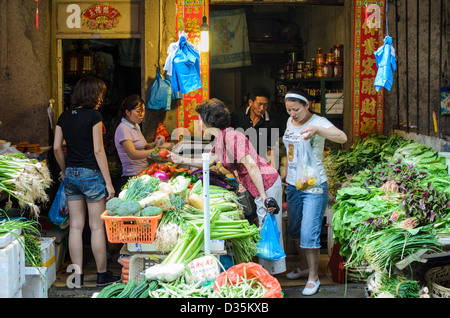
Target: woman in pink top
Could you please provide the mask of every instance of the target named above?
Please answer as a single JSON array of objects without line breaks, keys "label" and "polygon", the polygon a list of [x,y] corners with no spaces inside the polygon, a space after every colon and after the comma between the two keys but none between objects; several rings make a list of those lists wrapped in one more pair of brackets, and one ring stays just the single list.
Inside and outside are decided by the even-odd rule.
[{"label": "woman in pink top", "polygon": [[115,146],[122,165],[122,174],[119,186],[119,191],[129,178],[135,176],[148,166],[147,158],[149,157],[154,147],[161,146],[164,142],[160,136],[155,142],[148,143],[141,131],[140,126],[144,118],[145,112],[144,102],[139,95],[130,95],[123,100],[120,110],[115,123],[116,127],[114,136]]},{"label": "woman in pink top", "polygon": [[[282,192],[281,179],[276,169],[265,159],[259,156],[247,137],[242,133],[230,127],[230,113],[228,109],[222,101],[213,98],[205,100],[196,107],[203,131],[212,130],[215,137],[213,149],[211,150],[210,165],[220,162],[228,171],[233,171],[237,179],[255,198],[259,223],[261,227],[267,213],[273,210],[268,211],[263,204],[265,200],[270,197],[276,200],[279,207],[282,207]],[[285,258],[275,261],[267,261],[260,259],[259,263],[272,274],[278,274],[286,271]],[[167,159],[173,162],[198,167],[202,167],[202,159],[188,158],[170,152]],[[278,229],[282,234],[282,213],[276,214]],[[280,244],[283,248],[283,241],[280,234]]]}]

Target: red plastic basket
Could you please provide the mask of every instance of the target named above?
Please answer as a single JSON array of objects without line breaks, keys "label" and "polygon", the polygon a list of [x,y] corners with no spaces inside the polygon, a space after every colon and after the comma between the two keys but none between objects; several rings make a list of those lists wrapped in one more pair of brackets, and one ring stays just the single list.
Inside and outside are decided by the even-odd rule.
[{"label": "red plastic basket", "polygon": [[105,225],[107,234],[108,241],[111,243],[152,243],[155,237],[155,236],[159,221],[163,215],[161,214],[150,217],[141,217],[125,216],[127,217],[109,216],[106,211],[101,214],[101,218],[105,221]]}]

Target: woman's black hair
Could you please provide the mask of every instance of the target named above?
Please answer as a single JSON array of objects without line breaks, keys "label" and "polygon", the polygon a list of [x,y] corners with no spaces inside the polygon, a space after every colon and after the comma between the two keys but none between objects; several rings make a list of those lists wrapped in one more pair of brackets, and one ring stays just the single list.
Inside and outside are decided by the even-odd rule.
[{"label": "woman's black hair", "polygon": [[129,95],[123,100],[120,107],[119,108],[117,115],[114,120],[112,128],[112,135],[114,136],[116,130],[122,119],[126,117],[126,112],[127,110],[131,112],[133,110],[144,106],[145,105],[143,100],[142,99],[139,95]]},{"label": "woman's black hair", "polygon": [[[286,94],[287,94],[291,93],[300,95],[304,97],[309,101],[310,101],[310,97],[308,93],[305,89],[296,87],[293,87],[288,90]],[[291,101],[298,102],[304,106],[306,106],[306,102],[304,100],[292,97],[286,97],[285,100],[287,101]]]},{"label": "woman's black hair", "polygon": [[93,76],[88,76],[79,80],[75,86],[70,99],[71,109],[75,108],[80,107],[88,109],[95,109],[99,102],[103,102],[103,99],[106,92],[106,85],[103,80]]},{"label": "woman's black hair", "polygon": [[229,127],[231,122],[230,117],[230,111],[223,102],[215,98],[211,98],[213,99],[208,99],[201,102],[195,109],[205,124],[214,128],[223,129]]},{"label": "woman's black hair", "polygon": [[138,95],[128,95],[122,102],[117,115],[120,119],[118,120],[120,120],[126,116],[126,111],[130,112],[135,109],[140,108],[144,106],[144,102],[140,96]]}]

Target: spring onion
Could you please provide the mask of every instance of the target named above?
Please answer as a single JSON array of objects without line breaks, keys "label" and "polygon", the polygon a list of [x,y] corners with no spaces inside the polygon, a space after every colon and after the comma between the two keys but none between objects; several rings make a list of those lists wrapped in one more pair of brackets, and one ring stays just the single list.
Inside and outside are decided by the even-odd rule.
[{"label": "spring onion", "polygon": [[405,229],[396,227],[388,228],[378,231],[368,237],[363,247],[363,257],[372,267],[376,271],[386,271],[390,272],[392,265],[408,256],[412,255],[420,250],[425,249],[431,252],[435,252],[439,250],[439,243],[436,235],[436,231],[429,225],[410,229]]},{"label": "spring onion", "polygon": [[404,277],[400,275],[393,274],[389,275],[388,273],[383,272],[381,273],[376,273],[375,282],[375,287],[372,292],[372,295],[376,297],[382,295],[386,293],[391,296],[395,298],[419,298],[420,286],[418,282],[412,280],[408,280]]},{"label": "spring onion", "polygon": [[21,208],[29,208],[34,216],[39,216],[40,210],[36,203],[44,203],[48,201],[48,196],[45,190],[49,187],[52,182],[49,170],[47,166],[34,159],[29,159],[23,156],[17,155],[0,155],[0,191],[2,190],[6,192],[11,196],[17,199]]},{"label": "spring onion", "polygon": [[124,194],[123,197],[124,200],[139,201],[147,197],[158,189],[161,179],[157,178],[143,174],[143,175],[130,178],[127,183],[122,190]]}]

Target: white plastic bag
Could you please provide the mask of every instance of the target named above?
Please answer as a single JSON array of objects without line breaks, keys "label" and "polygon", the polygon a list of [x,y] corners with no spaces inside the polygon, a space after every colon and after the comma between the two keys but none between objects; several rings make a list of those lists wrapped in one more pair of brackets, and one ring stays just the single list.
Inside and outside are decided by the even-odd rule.
[{"label": "white plastic bag", "polygon": [[314,154],[311,146],[309,141],[301,138],[299,145],[298,152],[297,179],[296,184],[296,188],[300,190],[307,190],[311,188],[316,187],[320,184],[319,171],[316,158]]}]

